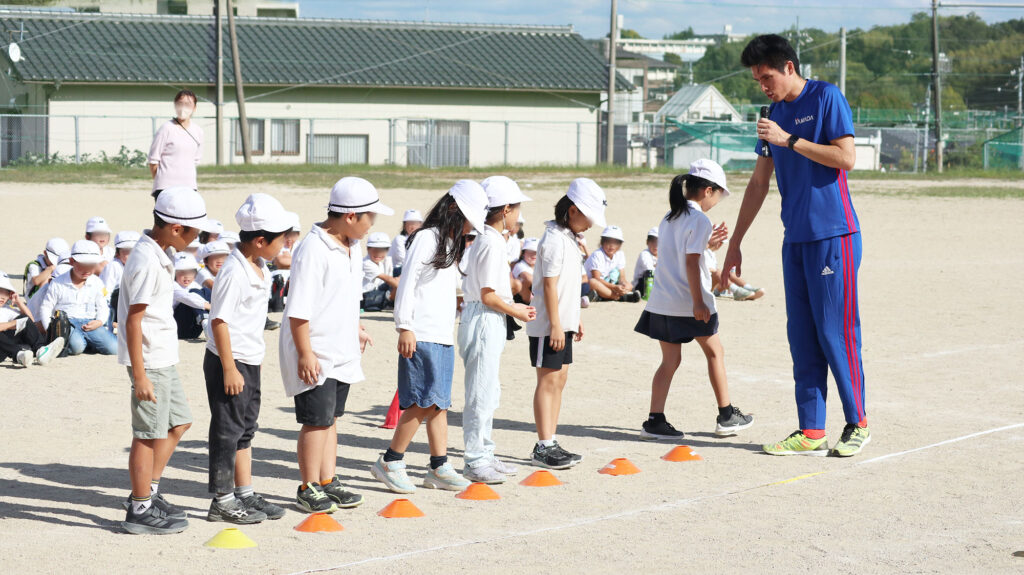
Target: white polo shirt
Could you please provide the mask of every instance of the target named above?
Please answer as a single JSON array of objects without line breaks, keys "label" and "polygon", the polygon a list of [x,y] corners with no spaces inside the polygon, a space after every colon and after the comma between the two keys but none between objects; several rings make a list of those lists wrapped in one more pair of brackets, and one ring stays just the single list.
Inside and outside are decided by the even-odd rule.
[{"label": "white polo shirt", "polygon": [[201,287],[205,284],[207,280],[214,280],[216,276],[211,273],[207,267],[203,266],[198,269],[196,274],[195,283],[199,284]]},{"label": "white polo shirt", "polygon": [[439,243],[439,233],[434,227],[416,233],[408,250],[396,293],[394,314],[396,329],[413,331],[417,340],[447,345],[454,345],[454,330],[456,314],[456,291],[460,274],[456,264],[443,269],[437,269],[431,263]]},{"label": "white polo shirt", "polygon": [[227,323],[233,359],[248,365],[261,365],[265,355],[264,329],[267,315],[271,284],[271,275],[265,263],[260,261],[262,277],[238,249],[234,249],[226,260],[215,281],[212,293],[209,317],[205,330],[207,338],[206,349],[219,356],[212,328],[214,320],[219,319]]},{"label": "white polo shirt", "polygon": [[511,276],[517,279],[521,279],[522,273],[529,273],[532,275],[534,272],[534,267],[530,265],[524,260],[521,260],[513,266]]},{"label": "white polo shirt", "polygon": [[384,275],[393,276],[393,262],[390,256],[386,256],[379,264],[372,261],[368,254],[363,260],[363,268],[362,291],[366,292],[374,290],[384,284],[384,280],[378,279],[378,275]]},{"label": "white polo shirt", "polygon": [[117,333],[118,345],[118,363],[125,366],[131,365],[126,338],[126,323],[130,305],[146,304],[141,324],[143,360],[145,369],[161,369],[178,364],[177,326],[173,315],[174,279],[174,265],[168,254],[148,235],[142,234],[126,263],[120,286],[117,317],[120,328]]},{"label": "white polo shirt", "polygon": [[511,304],[513,300],[510,283],[510,271],[507,259],[506,244],[505,240],[501,233],[490,225],[486,225],[484,231],[469,248],[464,258],[467,262],[466,273],[463,283],[464,300],[468,302],[481,301],[481,291],[485,288],[493,289],[500,298],[507,303]]},{"label": "white polo shirt", "polygon": [[74,286],[72,282],[72,272],[68,271],[52,279],[39,307],[39,314],[38,320],[43,324],[44,330],[48,328],[54,311],[60,310],[65,312],[69,318],[87,320],[99,320],[106,322],[109,316],[109,308],[104,292],[103,282],[95,275],[89,276],[81,287]]},{"label": "white polo shirt", "polygon": [[[580,280],[582,273],[582,264],[580,251],[574,234],[568,229],[549,221],[539,243],[534,271],[531,303],[536,309],[536,320],[526,323],[527,335],[533,337],[543,337],[551,334],[550,314],[557,312],[563,331],[575,332],[579,329],[581,295]],[[557,290],[558,310],[548,310],[544,298],[544,278],[559,277],[556,284]]]},{"label": "white polo shirt", "polygon": [[522,249],[522,240],[514,235],[510,235],[505,245],[505,249],[507,250],[507,260],[509,264],[516,261],[520,257]]},{"label": "white polo shirt", "polygon": [[188,306],[203,311],[208,303],[204,297],[192,291],[202,289],[202,285],[194,281],[186,287],[182,287],[178,282],[175,282],[174,287],[173,308],[176,309],[178,305],[183,303]]},{"label": "white polo shirt", "polygon": [[298,374],[298,355],[291,331],[290,318],[308,319],[311,348],[318,359],[321,371],[317,384],[321,386],[329,377],[345,383],[355,383],[364,380],[359,341],[359,306],[362,295],[362,254],[358,241],[346,250],[326,230],[315,224],[306,237],[294,251],[291,268],[289,294],[283,316],[279,348],[281,374],[287,397],[292,397],[313,388],[300,381]]},{"label": "white polo shirt", "polygon": [[6,305],[4,306],[0,306],[0,323],[4,323],[12,321],[16,319],[20,315],[20,311],[12,307]]},{"label": "white polo shirt", "polygon": [[614,254],[610,259],[602,248],[598,248],[588,257],[584,266],[584,271],[589,280],[592,276],[591,272],[595,270],[599,271],[601,278],[607,281],[612,281],[613,270],[619,270],[619,277],[614,277],[614,283],[617,283],[619,279],[623,274],[625,263],[625,257],[624,253],[621,249]]},{"label": "white polo shirt", "polygon": [[657,263],[657,257],[652,254],[649,249],[645,249],[638,255],[635,266],[633,280],[634,285],[638,284],[645,272],[654,270]]},{"label": "white polo shirt", "polygon": [[659,264],[645,311],[668,316],[693,317],[693,301],[685,267],[687,254],[701,254],[700,262],[701,290],[704,303],[713,315],[716,311],[715,300],[711,290],[711,275],[707,267],[706,259],[703,255],[711,235],[713,226],[711,221],[701,210],[700,205],[692,201],[688,201],[690,211],[671,221],[664,218],[659,226]]},{"label": "white polo shirt", "polygon": [[105,294],[108,300],[115,288],[119,286],[124,269],[124,265],[119,260],[115,259],[105,266],[99,277],[104,284]]},{"label": "white polo shirt", "polygon": [[394,238],[388,252],[388,256],[391,257],[394,266],[403,266],[406,256],[406,241],[408,240],[408,236],[403,233]]}]

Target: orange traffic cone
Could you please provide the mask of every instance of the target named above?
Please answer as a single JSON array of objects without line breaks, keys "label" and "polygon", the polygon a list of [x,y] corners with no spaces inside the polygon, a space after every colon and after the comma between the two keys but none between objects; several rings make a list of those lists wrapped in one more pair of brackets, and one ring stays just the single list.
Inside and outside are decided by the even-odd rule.
[{"label": "orange traffic cone", "polygon": [[421,517],[426,515],[410,501],[407,499],[401,498],[395,500],[377,514],[386,518],[406,518]]},{"label": "orange traffic cone", "polygon": [[402,412],[399,405],[399,396],[397,390],[390,405],[387,413],[385,422],[379,427],[386,429],[392,429],[396,428],[398,422]]},{"label": "orange traffic cone", "polygon": [[344,530],[342,525],[325,513],[319,512],[311,515],[304,520],[294,528],[296,531],[305,532],[335,532]]},{"label": "orange traffic cone", "polygon": [[471,483],[467,488],[454,497],[467,500],[496,500],[501,498],[491,487],[486,484],[477,482],[479,483]]},{"label": "orange traffic cone", "polygon": [[538,470],[533,473],[524,479],[520,484],[524,486],[539,487],[562,485],[562,482],[555,477],[550,471],[544,470]]},{"label": "orange traffic cone", "polygon": [[612,476],[635,474],[642,471],[626,458],[616,458],[599,470],[599,473],[603,474],[614,475]]},{"label": "orange traffic cone", "polygon": [[703,458],[688,446],[681,445],[674,448],[661,458],[666,461],[677,462],[702,460]]}]

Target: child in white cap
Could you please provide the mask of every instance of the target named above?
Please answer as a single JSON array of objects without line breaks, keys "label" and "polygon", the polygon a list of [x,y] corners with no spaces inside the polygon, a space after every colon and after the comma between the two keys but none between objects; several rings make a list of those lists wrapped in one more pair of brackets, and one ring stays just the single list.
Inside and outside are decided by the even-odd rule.
[{"label": "child in white cap", "polygon": [[175,280],[173,304],[178,339],[188,340],[197,338],[203,333],[211,303],[203,296],[202,287],[195,280],[198,269],[198,262],[189,252],[178,252],[174,258],[174,266]]},{"label": "child in white cap", "polygon": [[174,266],[166,250],[184,250],[203,231],[211,230],[203,198],[194,189],[178,187],[163,190],[155,202],[153,228],[141,236],[127,261],[119,290],[118,309],[118,362],[127,368],[133,391],[131,401],[133,440],[129,457],[129,472],[133,491],[126,502],[127,510],[123,528],[133,534],[163,534],[180,532],[189,526],[185,512],[169,503],[160,492],[160,479],[164,469],[183,434],[191,426],[192,416],[175,366],[178,362],[177,327],[173,316]]},{"label": "child in white cap", "polygon": [[423,217],[419,211],[415,209],[410,209],[405,211],[403,218],[403,222],[401,231],[394,239],[389,250],[388,255],[392,260],[395,270],[394,276],[399,276],[405,260],[408,240],[410,236],[423,225]]},{"label": "child in white cap", "polygon": [[536,368],[537,382],[534,399],[534,411],[538,440],[529,458],[534,465],[555,469],[567,469],[582,460],[582,456],[565,451],[556,440],[557,425],[569,366],[572,362],[572,343],[581,341],[584,334],[580,311],[581,299],[579,290],[582,266],[577,236],[594,225],[605,226],[605,193],[595,182],[585,177],[572,181],[567,192],[555,205],[553,221],[546,222],[546,229],[539,243],[533,283],[532,303],[536,308],[536,320],[527,324],[526,330],[529,337],[531,365]]},{"label": "child in white cap", "polygon": [[55,237],[48,240],[44,249],[35,259],[27,264],[24,271],[25,279],[23,294],[24,298],[32,298],[40,288],[49,282],[56,275],[60,275],[54,273],[61,260],[67,258],[70,252],[70,247],[64,239]]},{"label": "child in white cap", "polygon": [[696,340],[706,357],[710,381],[718,404],[716,435],[731,435],[752,425],[753,418],[733,406],[730,401],[724,361],[724,351],[718,334],[718,317],[711,289],[711,277],[703,254],[713,233],[712,222],[705,213],[729,194],[723,169],[712,160],[699,160],[691,164],[690,173],[677,176],[672,181],[669,193],[670,210],[659,226],[659,264],[647,305],[634,330],[660,342],[662,361],[653,378],[649,418],[642,423],[641,438],[678,440],[684,435],[667,421],[664,410],[673,375],[681,363],[681,345]]},{"label": "child in white cap", "polygon": [[272,284],[268,310],[272,312],[283,312],[287,299],[288,284],[293,253],[297,247],[301,230],[300,218],[296,212],[288,212],[292,222],[292,226],[284,235],[284,244],[280,252],[276,255],[268,266],[271,270]]},{"label": "child in white cap", "polygon": [[285,232],[291,228],[292,219],[275,198],[263,193],[249,195],[234,217],[241,229],[240,241],[220,270],[213,288],[203,368],[211,417],[209,432],[209,491],[213,496],[206,520],[245,524],[284,517],[284,509],[267,501],[253,490],[251,441],[258,427],[261,399],[261,365],[265,356],[263,329],[270,292],[271,278],[266,262],[281,250]]},{"label": "child in white cap", "polygon": [[301,425],[296,452],[302,481],[296,492],[296,505],[307,512],[330,512],[363,504],[362,496],[346,490],[336,472],[337,435],[336,420],[344,413],[350,386],[364,379],[360,358],[367,344],[372,345],[372,340],[359,321],[359,307],[362,291],[362,256],[360,243],[376,220],[376,214],[390,215],[394,212],[381,202],[376,188],[364,178],[344,177],[331,190],[326,220],[314,225],[292,255],[289,294],[283,316],[279,347],[281,375],[287,396],[293,398],[297,423]]},{"label": "child in white cap", "polygon": [[397,289],[394,318],[399,335],[398,383],[399,403],[403,410],[389,447],[372,466],[373,475],[395,493],[412,493],[416,489],[407,474],[404,454],[421,423],[426,420],[431,466],[425,476],[423,487],[458,491],[470,485],[447,460],[447,414],[451,404],[451,392],[455,356],[453,335],[456,316],[456,291],[459,275],[457,267],[465,252],[465,235],[471,230],[483,230],[488,201],[487,195],[479,184],[470,180],[460,180],[431,208],[422,227],[411,236],[403,272]]},{"label": "child in white cap", "polygon": [[208,243],[204,244],[200,250],[198,259],[202,260],[202,264],[196,275],[196,283],[199,284],[204,291],[204,297],[209,294],[209,290],[212,290],[215,279],[231,252],[231,250],[226,243],[220,240],[213,240]]},{"label": "child in white cap", "polygon": [[648,231],[646,241],[646,248],[639,253],[634,267],[633,282],[634,287],[639,291],[642,297],[647,297],[647,278],[652,277],[657,263],[658,251],[658,227],[653,227]]},{"label": "child in white cap", "polygon": [[15,364],[28,368],[35,362],[42,366],[48,365],[51,360],[59,355],[64,346],[64,339],[60,336],[47,345],[44,334],[40,331],[24,300],[17,292],[6,274],[0,271],[0,363],[11,357]]},{"label": "child in white cap", "polygon": [[198,238],[201,244],[205,245],[210,243],[219,239],[220,235],[224,230],[223,224],[218,220],[211,218],[209,220],[213,231],[209,232],[200,232],[200,233]]},{"label": "child in white cap", "polygon": [[105,292],[110,308],[110,316],[106,326],[113,333],[116,320],[117,298],[119,294],[119,287],[125,264],[140,236],[136,231],[121,231],[114,238],[114,259],[105,266],[100,274],[100,278],[103,282]]},{"label": "child in white cap", "polygon": [[394,268],[392,258],[387,255],[392,243],[385,232],[374,232],[369,235],[367,241],[367,254],[363,261],[363,282],[362,287],[363,293],[361,307],[366,311],[379,311],[393,308],[394,302],[394,295],[398,285],[398,280],[394,275]]},{"label": "child in white cap", "polygon": [[524,239],[520,257],[512,266],[511,275],[511,286],[517,302],[529,304],[532,299],[532,288],[534,268],[536,261],[539,239],[533,237]]},{"label": "child in white cap", "polygon": [[602,230],[599,248],[593,251],[587,259],[584,266],[590,288],[590,300],[595,301],[608,300],[612,301],[635,302],[640,301],[640,293],[634,289],[633,284],[627,280],[625,270],[625,255],[621,248],[625,238],[620,226],[610,225]]},{"label": "child in white cap", "polygon": [[522,242],[525,236],[522,228],[526,222],[524,216],[520,213],[513,225],[505,231],[507,239],[506,246],[508,262],[510,265],[520,258],[522,247]]},{"label": "child in white cap", "polygon": [[109,309],[103,283],[96,274],[99,265],[105,261],[98,245],[90,240],[78,240],[72,245],[70,257],[71,270],[51,280],[40,306],[38,319],[47,330],[55,312],[61,312],[66,316],[71,326],[70,336],[66,342],[70,355],[78,355],[87,350],[104,355],[114,355],[117,351],[116,337],[105,327],[109,317]]},{"label": "child in white cap", "polygon": [[95,242],[99,247],[104,258],[104,262],[100,266],[105,266],[107,262],[113,261],[115,250],[110,244],[111,237],[113,232],[104,217],[96,216],[89,219],[86,224],[85,239]]},{"label": "child in white cap", "polygon": [[532,321],[536,316],[535,309],[524,304],[514,302],[506,249],[507,243],[503,233],[514,228],[523,201],[530,201],[512,179],[502,176],[490,176],[481,184],[487,194],[488,202],[484,229],[467,253],[464,259],[467,263],[463,288],[465,304],[458,330],[459,352],[465,367],[465,406],[463,410],[464,464],[463,476],[469,481],[492,484],[505,482],[505,475],[513,475],[519,471],[516,467],[497,458],[492,433],[493,418],[500,398],[499,366],[507,335],[506,315],[525,322]]}]

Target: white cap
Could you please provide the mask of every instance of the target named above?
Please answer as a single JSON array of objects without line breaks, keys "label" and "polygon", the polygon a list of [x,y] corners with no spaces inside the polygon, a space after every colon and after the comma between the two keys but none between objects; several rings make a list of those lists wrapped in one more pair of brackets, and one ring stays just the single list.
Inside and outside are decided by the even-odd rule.
[{"label": "white cap", "polygon": [[487,210],[489,201],[486,193],[482,186],[474,181],[464,179],[456,182],[448,192],[455,200],[462,213],[476,231],[480,232],[484,229]]},{"label": "white cap", "polygon": [[193,249],[197,250],[202,249],[203,245],[199,240],[197,236],[187,247],[186,249]]},{"label": "white cap", "polygon": [[367,241],[367,247],[372,248],[390,248],[390,240],[387,234],[383,232],[375,232],[370,234],[369,235]]},{"label": "white cap", "polygon": [[210,229],[209,233],[217,234],[218,235],[224,231],[223,223],[218,220],[210,218],[211,225],[215,228],[211,230]]},{"label": "white cap", "polygon": [[653,237],[657,238],[659,235],[659,228],[657,227],[653,227],[648,231],[647,236],[649,237]]},{"label": "white cap", "polygon": [[111,229],[104,218],[99,216],[88,219],[86,226],[86,233],[112,233]]},{"label": "white cap", "polygon": [[70,247],[64,239],[55,237],[48,240],[44,249],[46,253],[47,258],[52,265],[57,265],[62,259],[66,259],[70,252]]},{"label": "white cap", "polygon": [[115,236],[114,243],[115,248],[133,248],[140,239],[140,233],[133,231],[121,231]]},{"label": "white cap", "polygon": [[539,239],[535,237],[531,237],[525,239],[522,245],[522,251],[532,251],[536,252],[538,247]]},{"label": "white cap", "polygon": [[521,211],[520,213],[517,222],[518,224],[522,225],[526,223],[525,217],[523,215]]},{"label": "white cap", "polygon": [[218,239],[226,243],[230,246],[236,244],[240,241],[239,235],[233,231],[226,230],[220,234]]},{"label": "white cap", "polygon": [[71,248],[70,259],[82,264],[97,264],[105,260],[98,245],[94,241],[82,239],[75,242]]},{"label": "white cap", "polygon": [[619,226],[612,225],[605,227],[601,234],[601,238],[605,238],[617,240],[624,241],[624,236],[622,230]]},{"label": "white cap", "polygon": [[195,190],[185,187],[171,187],[161,192],[156,201],[153,213],[161,218],[164,222],[196,228],[202,231],[214,233],[218,228],[207,218],[205,202],[200,194]]},{"label": "white cap", "polygon": [[174,267],[175,271],[198,270],[198,263],[195,257],[191,253],[185,252],[179,252],[175,254],[174,261]]},{"label": "white cap", "polygon": [[345,177],[336,182],[331,191],[328,211],[339,213],[359,213],[372,212],[388,216],[395,212],[389,207],[380,202],[379,194],[373,184],[363,178],[355,177]]},{"label": "white cap", "polygon": [[300,218],[298,214],[294,212],[287,212],[291,220],[291,227],[290,231],[295,232],[301,232],[301,222]]},{"label": "white cap", "polygon": [[6,290],[12,292],[16,292],[9,278],[6,273],[0,271],[0,290]]},{"label": "white cap", "polygon": [[403,222],[423,222],[424,220],[423,216],[418,210],[414,209],[406,210],[403,216]]},{"label": "white cap", "polygon": [[241,230],[250,232],[263,231],[274,233],[279,233],[292,229],[293,219],[283,207],[278,200],[265,193],[255,193],[249,195],[235,214],[235,219]]},{"label": "white cap", "polygon": [[465,235],[470,238],[474,238],[478,237],[479,234],[478,234],[477,230],[473,229],[472,229]]},{"label": "white cap", "polygon": [[698,159],[690,164],[689,174],[700,177],[709,181],[722,188],[723,192],[723,197],[728,197],[730,194],[726,184],[726,177],[722,168],[717,162],[709,159]]},{"label": "white cap", "polygon": [[488,208],[494,208],[512,204],[516,204],[527,201],[531,201],[531,199],[523,194],[515,181],[505,176],[491,176],[483,180],[480,185],[486,192],[488,199]]},{"label": "white cap", "polygon": [[577,178],[571,182],[567,194],[569,198],[584,215],[590,220],[593,225],[604,227],[606,223],[605,216],[605,208],[607,204],[605,194],[598,184],[589,178]]},{"label": "white cap", "polygon": [[226,242],[219,239],[207,243],[200,252],[201,259],[205,259],[208,257],[215,255],[225,255],[230,254],[231,250]]}]

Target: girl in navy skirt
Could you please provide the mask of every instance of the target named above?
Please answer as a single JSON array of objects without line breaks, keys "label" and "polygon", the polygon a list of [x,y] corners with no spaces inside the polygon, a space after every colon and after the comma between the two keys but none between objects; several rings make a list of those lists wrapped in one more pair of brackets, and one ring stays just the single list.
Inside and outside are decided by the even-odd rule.
[{"label": "girl in navy skirt", "polygon": [[474,229],[482,233],[489,199],[480,185],[470,180],[459,180],[432,208],[420,229],[409,238],[406,256],[395,299],[394,318],[399,335],[398,386],[399,404],[403,410],[389,447],[372,466],[372,474],[396,493],[411,493],[416,490],[405,470],[404,454],[421,423],[426,420],[430,457],[430,468],[423,483],[424,487],[459,491],[470,484],[447,460],[447,411],[451,404],[451,391],[454,367],[454,331],[456,315],[456,290],[459,278],[458,264],[465,252],[465,235]]},{"label": "girl in navy skirt", "polygon": [[658,229],[659,245],[659,264],[646,308],[634,330],[660,341],[662,361],[653,378],[649,419],[642,424],[641,439],[680,439],[684,433],[675,429],[665,418],[664,409],[672,378],[681,361],[681,344],[696,340],[707,358],[709,375],[719,408],[715,434],[721,436],[731,435],[750,426],[753,418],[731,405],[724,362],[724,351],[718,334],[718,316],[711,288],[711,277],[703,253],[714,233],[722,237],[728,230],[714,231],[710,218],[704,214],[729,194],[723,169],[714,161],[703,159],[691,163],[689,174],[674,177],[669,192],[670,212],[663,218]]}]

